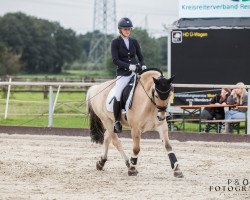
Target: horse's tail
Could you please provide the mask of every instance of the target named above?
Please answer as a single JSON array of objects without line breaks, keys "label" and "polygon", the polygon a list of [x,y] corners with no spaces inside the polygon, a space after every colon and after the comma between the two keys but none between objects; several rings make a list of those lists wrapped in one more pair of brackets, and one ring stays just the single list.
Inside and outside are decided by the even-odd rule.
[{"label": "horse's tail", "polygon": [[91,94],[95,87],[96,86],[91,86],[88,91],[86,96],[87,104],[87,112],[89,113],[90,123],[90,133],[91,141],[94,142],[102,144],[104,139],[104,134],[105,130],[103,124],[101,120],[94,111],[92,106],[91,103],[91,101],[94,99],[90,99],[93,95]]}]

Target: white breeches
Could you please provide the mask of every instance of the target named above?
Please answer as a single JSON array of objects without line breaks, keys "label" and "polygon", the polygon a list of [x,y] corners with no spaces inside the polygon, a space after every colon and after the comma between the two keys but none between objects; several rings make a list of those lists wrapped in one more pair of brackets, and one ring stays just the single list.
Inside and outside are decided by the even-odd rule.
[{"label": "white breeches", "polygon": [[117,80],[114,89],[115,87],[115,97],[117,101],[120,101],[121,99],[121,95],[123,90],[126,86],[130,80],[133,75],[135,75],[135,74],[133,71],[132,74],[130,76],[126,76],[120,77],[122,76],[117,76],[116,80]]}]

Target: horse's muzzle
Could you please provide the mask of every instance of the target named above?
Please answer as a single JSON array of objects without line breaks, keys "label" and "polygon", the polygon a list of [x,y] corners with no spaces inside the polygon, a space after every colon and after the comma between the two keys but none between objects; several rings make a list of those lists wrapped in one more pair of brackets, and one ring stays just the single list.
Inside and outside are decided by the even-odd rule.
[{"label": "horse's muzzle", "polygon": [[164,116],[159,116],[157,115],[158,120],[161,121],[165,120],[167,118]]}]

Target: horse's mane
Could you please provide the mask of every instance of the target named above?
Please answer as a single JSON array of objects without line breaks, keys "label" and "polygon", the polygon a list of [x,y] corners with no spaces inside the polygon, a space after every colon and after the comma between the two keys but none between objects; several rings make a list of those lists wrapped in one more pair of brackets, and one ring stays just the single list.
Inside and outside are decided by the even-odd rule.
[{"label": "horse's mane", "polygon": [[139,73],[138,73],[141,77],[141,79],[143,82],[148,80],[153,81],[152,77],[156,78],[163,75],[162,71],[156,68],[149,68],[145,70],[144,70]]},{"label": "horse's mane", "polygon": [[163,74],[161,70],[157,68],[148,68],[144,70],[143,70],[137,74],[141,75],[146,72],[152,71],[156,71],[159,72],[163,77]]}]

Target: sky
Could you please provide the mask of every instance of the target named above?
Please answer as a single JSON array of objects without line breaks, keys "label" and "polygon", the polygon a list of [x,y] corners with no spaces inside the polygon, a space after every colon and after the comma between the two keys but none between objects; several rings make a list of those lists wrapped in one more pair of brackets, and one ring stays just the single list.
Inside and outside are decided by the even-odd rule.
[{"label": "sky", "polygon": [[[94,11],[94,4],[95,0],[25,0],[0,0],[0,16],[10,12],[16,12],[20,11],[26,14],[51,21],[56,21],[66,28],[70,28],[80,34],[84,34],[93,31]],[[167,32],[165,31],[164,26],[168,26],[178,19],[178,0],[157,0],[153,1],[137,0],[116,0],[116,18],[117,22],[121,17],[129,17],[132,21],[135,27],[146,28],[152,37],[166,36]]]}]

